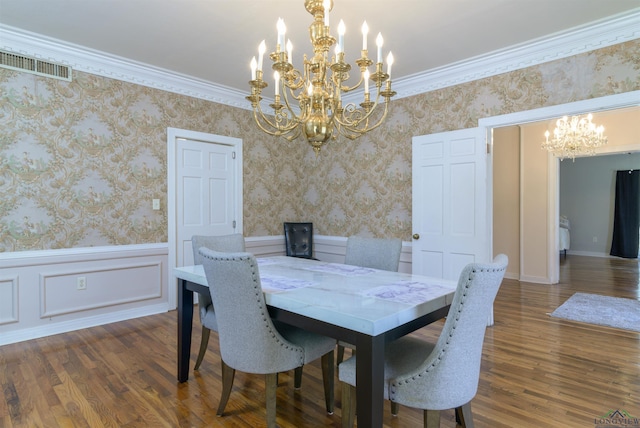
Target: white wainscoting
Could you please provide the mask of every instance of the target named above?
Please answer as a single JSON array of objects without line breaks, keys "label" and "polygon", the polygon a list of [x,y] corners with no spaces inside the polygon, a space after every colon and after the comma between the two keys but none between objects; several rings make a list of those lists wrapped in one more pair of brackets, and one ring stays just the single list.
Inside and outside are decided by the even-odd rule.
[{"label": "white wainscoting", "polygon": [[[168,245],[164,243],[155,244],[17,252],[0,254],[0,346],[7,344],[164,312],[169,311],[168,296],[169,290],[175,290],[176,284],[169,284],[168,259]],[[344,262],[347,238],[341,237],[315,235],[314,240],[315,258],[330,262]],[[258,257],[285,255],[284,236],[246,237],[246,249]],[[411,273],[411,244],[404,241],[401,255],[399,271]],[[83,278],[87,289],[78,290],[78,278]]]},{"label": "white wainscoting", "polygon": [[[0,345],[7,344],[113,322],[164,312],[168,310],[168,277],[167,266],[168,248],[166,243],[158,244],[81,248],[73,249],[19,252],[0,254]],[[78,278],[83,278],[87,289],[78,289]]]},{"label": "white wainscoting", "polygon": [[[314,235],[314,256],[320,260],[330,262],[343,263],[345,258],[347,237],[342,237],[318,235]],[[246,249],[258,257],[265,257],[285,254],[284,235],[279,236],[257,237],[246,238]],[[401,272],[411,273],[411,259],[412,261],[411,243],[407,242],[403,242],[399,270]]]}]

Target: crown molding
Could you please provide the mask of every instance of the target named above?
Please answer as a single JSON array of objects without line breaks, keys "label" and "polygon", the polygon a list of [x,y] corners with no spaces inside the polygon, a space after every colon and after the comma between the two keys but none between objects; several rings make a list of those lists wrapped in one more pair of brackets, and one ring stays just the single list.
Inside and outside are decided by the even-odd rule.
[{"label": "crown molding", "polygon": [[238,90],[167,70],[84,47],[44,36],[16,28],[0,24],[0,49],[10,52],[69,66],[75,70],[189,96],[214,102],[250,110],[251,106],[245,99],[246,94]]},{"label": "crown molding", "polygon": [[627,12],[566,31],[553,34],[518,45],[495,51],[462,61],[399,79],[393,83],[394,90],[398,93],[394,100],[480,79],[564,58],[640,38],[640,7]]},{"label": "crown molding", "polygon": [[[525,43],[399,79],[394,82],[394,90],[398,93],[394,100],[480,79],[571,56],[616,44],[640,38],[640,7],[628,12],[563,32],[557,33]],[[238,90],[120,57],[0,24],[0,49],[10,52],[66,65],[76,70],[206,100],[248,110],[252,109],[245,99],[246,93]],[[352,98],[357,100],[358,94],[354,93],[344,99],[346,103]]]}]

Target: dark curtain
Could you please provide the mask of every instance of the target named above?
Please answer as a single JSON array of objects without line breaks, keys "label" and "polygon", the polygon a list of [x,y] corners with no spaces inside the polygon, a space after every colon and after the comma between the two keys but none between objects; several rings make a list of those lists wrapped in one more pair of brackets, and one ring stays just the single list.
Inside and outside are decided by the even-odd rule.
[{"label": "dark curtain", "polygon": [[637,258],[639,246],[640,210],[640,170],[626,170],[622,171],[617,171],[613,237],[610,255],[626,258]]}]

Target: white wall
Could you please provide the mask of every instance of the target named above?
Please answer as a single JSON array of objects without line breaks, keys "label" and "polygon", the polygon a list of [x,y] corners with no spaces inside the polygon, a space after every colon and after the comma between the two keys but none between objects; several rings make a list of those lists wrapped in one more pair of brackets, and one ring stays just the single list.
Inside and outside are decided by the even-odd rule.
[{"label": "white wall", "polygon": [[493,250],[494,256],[501,253],[505,254],[510,258],[505,277],[518,280],[520,276],[520,149],[520,129],[517,125],[493,129]]},{"label": "white wall", "polygon": [[640,152],[630,154],[615,154],[592,157],[577,158],[574,162],[567,160],[560,163],[560,214],[569,217],[571,224],[571,246],[567,253],[573,254],[603,257],[607,257],[610,252],[612,239],[614,211],[616,170],[640,169]]}]

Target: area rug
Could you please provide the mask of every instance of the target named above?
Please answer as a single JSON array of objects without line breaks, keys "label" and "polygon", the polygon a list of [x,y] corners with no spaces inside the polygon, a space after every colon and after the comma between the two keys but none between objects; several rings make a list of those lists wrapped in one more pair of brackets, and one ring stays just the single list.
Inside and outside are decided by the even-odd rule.
[{"label": "area rug", "polygon": [[581,293],[576,293],[550,314],[550,316],[575,321],[595,324],[640,332],[640,301],[632,299],[622,298],[591,294]]}]

